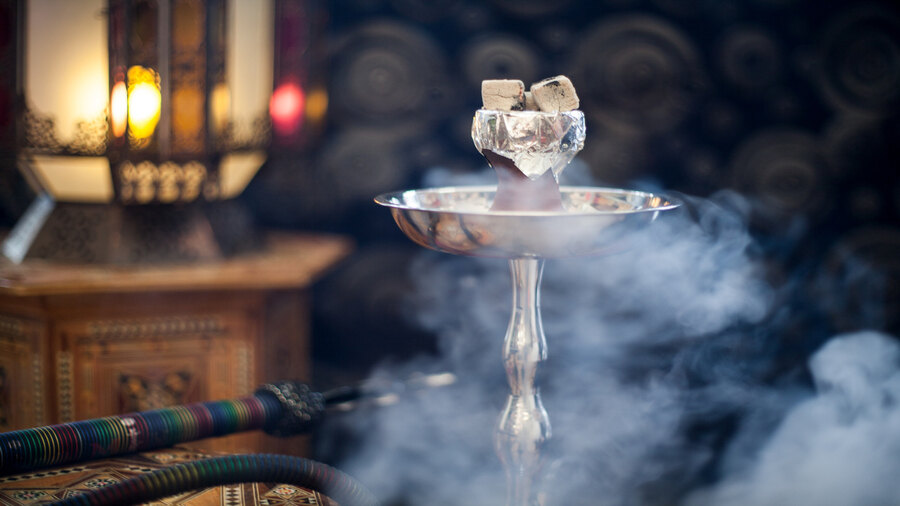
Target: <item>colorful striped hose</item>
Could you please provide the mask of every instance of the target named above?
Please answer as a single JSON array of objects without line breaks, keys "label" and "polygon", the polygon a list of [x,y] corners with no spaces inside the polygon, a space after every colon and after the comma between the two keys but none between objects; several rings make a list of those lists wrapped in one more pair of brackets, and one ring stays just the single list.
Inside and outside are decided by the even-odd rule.
[{"label": "colorful striped hose", "polygon": [[329,466],[306,459],[281,455],[258,454],[220,457],[180,464],[137,476],[121,482],[55,503],[59,505],[73,506],[137,504],[174,495],[182,492],[235,483],[264,482],[284,483],[320,491],[344,506],[373,506],[377,504],[373,495],[349,476]]},{"label": "colorful striped hose", "polygon": [[251,396],[237,399],[193,404],[156,410],[27,429],[0,434],[0,476],[38,468],[172,446],[178,443],[254,429],[264,429],[277,435],[299,434],[308,431],[320,418],[325,408],[322,394],[311,392],[306,385],[290,382],[266,384]]}]

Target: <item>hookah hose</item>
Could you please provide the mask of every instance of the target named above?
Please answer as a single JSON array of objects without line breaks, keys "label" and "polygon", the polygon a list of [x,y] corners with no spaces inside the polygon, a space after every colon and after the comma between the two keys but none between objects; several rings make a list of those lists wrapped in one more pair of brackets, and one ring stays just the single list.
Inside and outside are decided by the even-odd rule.
[{"label": "hookah hose", "polygon": [[179,443],[251,430],[262,429],[270,435],[284,437],[310,432],[324,417],[326,410],[341,411],[353,410],[364,401],[383,406],[397,401],[398,395],[453,384],[456,379],[451,372],[427,375],[414,375],[405,381],[391,384],[341,387],[321,393],[313,392],[308,385],[299,382],[283,381],[264,384],[251,396],[235,399],[191,404],[167,408],[0,433],[0,476],[51,466],[167,447]]},{"label": "hookah hose", "polygon": [[[261,428],[271,435],[283,437],[309,432],[320,422],[327,410],[347,411],[368,400],[379,406],[395,403],[399,394],[453,384],[457,380],[452,373],[413,376],[406,381],[390,385],[342,387],[322,393],[314,392],[305,384],[286,381],[265,384],[251,396],[230,400],[206,402],[15,431],[0,434],[0,476],[56,465],[167,447],[183,442]],[[57,504],[123,504],[147,501],[184,491],[232,483],[272,481],[318,490],[346,506],[367,506],[376,504],[374,496],[347,475],[329,466],[311,460],[281,455],[252,454],[218,457],[181,464],[140,475],[120,483],[68,499]]]},{"label": "hookah hose", "polygon": [[284,483],[320,491],[344,506],[373,506],[377,504],[373,495],[347,475],[329,466],[303,458],[266,454],[252,454],[220,457],[180,464],[137,476],[130,479],[57,502],[52,504],[70,506],[137,504],[173,495],[181,492],[235,483],[260,482],[271,482]]},{"label": "hookah hose", "polygon": [[230,400],[206,402],[15,431],[0,434],[0,476],[39,468],[172,446],[178,443],[250,430],[263,429],[270,434],[281,437],[309,432],[321,419],[326,407],[326,395],[311,391],[306,384],[284,381],[264,385],[251,396]]}]

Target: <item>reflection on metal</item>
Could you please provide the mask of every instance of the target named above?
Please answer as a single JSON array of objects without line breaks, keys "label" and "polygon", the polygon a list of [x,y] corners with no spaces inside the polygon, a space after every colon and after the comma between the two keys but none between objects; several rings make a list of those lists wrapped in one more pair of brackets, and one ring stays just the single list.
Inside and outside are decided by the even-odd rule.
[{"label": "reflection on metal", "polygon": [[552,258],[600,254],[622,247],[630,231],[655,219],[658,213],[678,207],[676,202],[643,192],[601,188],[577,187],[561,187],[564,211],[529,212],[525,211],[489,211],[496,187],[453,187],[406,191],[382,195],[376,198],[376,202],[389,208],[400,229],[416,243],[435,250],[462,255],[507,258]]},{"label": "reflection on metal", "polygon": [[549,417],[542,403],[539,387],[534,384],[538,364],[547,359],[547,346],[542,324],[540,308],[540,287],[544,260],[518,258],[509,261],[513,284],[512,313],[503,344],[503,362],[510,388],[510,394],[499,419],[494,438],[495,449],[506,470],[507,478],[507,506],[532,506],[532,484],[541,464],[541,448],[552,435]]},{"label": "reflection on metal", "polygon": [[379,407],[390,406],[416,394],[429,395],[431,389],[451,386],[457,382],[457,378],[455,374],[448,372],[429,374],[415,373],[405,380],[386,384],[376,381],[367,381],[365,385],[342,387],[328,391],[323,393],[328,410],[344,412],[354,410],[364,406],[373,405]]}]

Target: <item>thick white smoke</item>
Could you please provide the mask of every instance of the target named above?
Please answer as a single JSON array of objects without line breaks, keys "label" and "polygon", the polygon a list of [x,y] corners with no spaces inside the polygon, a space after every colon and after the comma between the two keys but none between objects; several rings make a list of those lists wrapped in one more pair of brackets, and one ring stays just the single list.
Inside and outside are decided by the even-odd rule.
[{"label": "thick white smoke", "polygon": [[[687,211],[670,216],[637,233],[628,252],[601,258],[551,260],[546,264],[542,294],[543,316],[550,357],[538,372],[553,429],[540,484],[547,504],[575,505],[714,504],[897,504],[900,469],[900,350],[889,337],[871,334],[838,338],[816,355],[809,366],[817,391],[804,390],[800,381],[789,387],[767,383],[781,343],[778,333],[759,323],[778,316],[778,294],[765,280],[745,225],[742,200],[724,193],[708,201],[694,201]],[[491,445],[492,432],[508,390],[500,358],[501,343],[511,309],[511,285],[506,261],[457,257],[424,251],[411,270],[418,287],[409,299],[411,317],[440,336],[440,357],[383,366],[376,375],[380,381],[400,379],[415,371],[452,371],[459,379],[456,385],[415,394],[399,404],[347,418],[355,445],[352,458],[336,464],[371,487],[386,504],[444,505],[459,504],[504,504],[505,475]],[[429,185],[462,184],[439,175]]]},{"label": "thick white smoke", "polygon": [[756,456],[734,455],[733,471],[717,486],[695,494],[688,503],[693,505],[756,506],[779,504],[833,506],[858,505],[900,505],[900,404],[900,346],[894,338],[873,331],[835,337],[811,358],[810,367],[817,393],[793,408]]}]

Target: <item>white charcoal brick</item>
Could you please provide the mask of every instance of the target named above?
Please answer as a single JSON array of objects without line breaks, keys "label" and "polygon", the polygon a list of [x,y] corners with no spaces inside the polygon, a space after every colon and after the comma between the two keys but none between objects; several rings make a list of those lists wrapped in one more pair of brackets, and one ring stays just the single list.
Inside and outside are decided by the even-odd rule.
[{"label": "white charcoal brick", "polygon": [[572,82],[566,76],[560,75],[543,80],[537,83],[532,84],[530,91],[540,111],[549,112],[570,111],[578,109],[579,105],[579,101]]},{"label": "white charcoal brick", "polygon": [[539,109],[534,99],[533,94],[529,91],[524,91],[525,99],[525,110],[530,111],[538,111]]},{"label": "white charcoal brick", "polygon": [[525,88],[524,83],[520,80],[484,80],[482,83],[482,92],[483,108],[488,110],[511,111],[520,111],[525,109]]}]

